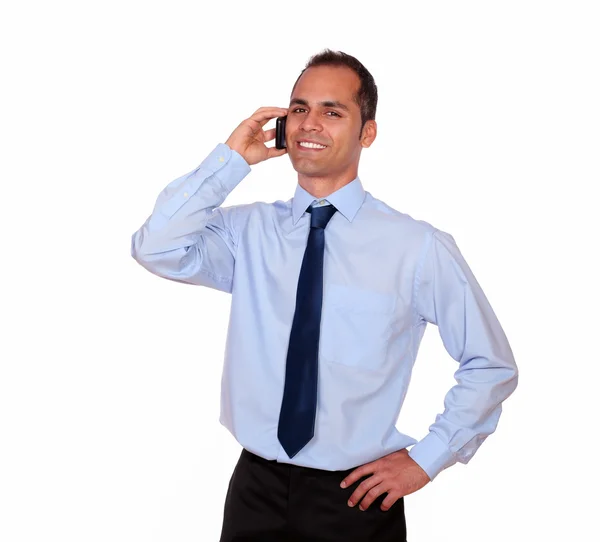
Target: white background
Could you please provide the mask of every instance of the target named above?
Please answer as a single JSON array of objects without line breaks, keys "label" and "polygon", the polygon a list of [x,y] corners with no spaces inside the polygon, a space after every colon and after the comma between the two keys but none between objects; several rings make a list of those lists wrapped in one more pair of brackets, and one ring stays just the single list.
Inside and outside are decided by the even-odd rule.
[{"label": "white background", "polygon": [[[142,225],[165,184],[195,168],[210,151],[260,106],[287,106],[292,85],[309,57],[327,46],[354,55],[373,73],[379,89],[378,138],[363,154],[359,172],[366,190],[395,208],[452,234],[486,293],[509,338],[520,370],[520,385],[506,403],[497,431],[485,442],[468,465],[456,464],[406,501],[409,542],[462,541],[592,540],[597,536],[598,318],[598,196],[591,197],[599,182],[600,106],[598,4],[592,1],[416,2],[138,2],[121,0],[98,2],[5,2],[0,12],[1,78],[1,200],[0,539],[4,542],[157,542],[218,541],[227,484],[242,449],[218,422],[219,390],[230,301],[228,294],[160,279],[144,270],[129,255],[131,235]],[[411,387],[398,423],[402,431],[421,439],[441,408],[457,365],[445,351],[435,327],[429,327],[419,353]],[[287,157],[257,164],[224,204],[291,199],[297,179]]]}]

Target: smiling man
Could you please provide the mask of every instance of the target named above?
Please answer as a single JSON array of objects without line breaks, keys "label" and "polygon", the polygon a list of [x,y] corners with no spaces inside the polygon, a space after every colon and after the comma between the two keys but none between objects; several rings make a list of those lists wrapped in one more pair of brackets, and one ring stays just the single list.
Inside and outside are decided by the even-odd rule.
[{"label": "smiling man", "polygon": [[[418,490],[456,462],[467,463],[485,439],[496,429],[504,400],[516,389],[518,372],[509,343],[487,299],[451,235],[388,206],[365,190],[358,174],[360,155],[376,139],[377,88],[372,76],[357,59],[344,53],[327,50],[311,58],[293,87],[289,108],[262,107],[245,120],[192,172],[171,182],[159,195],[153,212],[132,238],[131,255],[150,272],[171,280],[213,288],[233,295],[222,380],[220,421],[243,447],[225,501],[221,542],[366,541],[406,541],[404,497]],[[446,394],[443,410],[420,441],[395,428],[426,324],[436,325],[448,354],[457,362],[456,383]],[[222,207],[225,198],[249,173],[253,164],[287,154],[299,178],[294,195],[290,200]],[[275,129],[263,129],[269,120],[286,115],[286,149],[265,145],[275,138]]]},{"label": "smiling man", "polygon": [[[376,137],[376,123],[368,106],[375,109],[377,97],[374,82],[366,82],[375,93],[371,98],[372,104],[365,104],[364,125],[358,100],[361,82],[356,72],[345,66],[318,65],[307,69],[299,79],[293,90],[287,117],[288,151],[294,168],[297,172],[300,185],[317,197],[325,197],[357,178],[360,155],[363,147],[369,147]],[[335,99],[323,99],[323,97],[335,97]]]}]

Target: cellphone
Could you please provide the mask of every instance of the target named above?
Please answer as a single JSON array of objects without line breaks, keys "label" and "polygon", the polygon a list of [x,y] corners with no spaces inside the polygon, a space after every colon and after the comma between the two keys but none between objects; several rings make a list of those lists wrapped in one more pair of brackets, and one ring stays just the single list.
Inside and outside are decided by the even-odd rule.
[{"label": "cellphone", "polygon": [[286,116],[278,117],[276,121],[276,128],[275,147],[278,149],[282,149],[286,148],[286,143],[285,139],[286,131]]}]

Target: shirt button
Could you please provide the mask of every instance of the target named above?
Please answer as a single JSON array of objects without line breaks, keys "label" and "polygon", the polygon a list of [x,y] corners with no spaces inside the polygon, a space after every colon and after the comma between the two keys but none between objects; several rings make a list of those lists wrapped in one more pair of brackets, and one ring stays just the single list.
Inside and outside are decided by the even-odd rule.
[{"label": "shirt button", "polygon": [[322,199],[320,202],[320,205],[324,205],[325,203],[324,199],[323,201]]},{"label": "shirt button", "polygon": [[220,163],[221,162],[225,161],[224,160],[224,159],[221,155],[219,158]]},{"label": "shirt button", "polygon": [[188,198],[186,197],[188,197],[188,193],[186,191],[184,194],[184,197]]}]

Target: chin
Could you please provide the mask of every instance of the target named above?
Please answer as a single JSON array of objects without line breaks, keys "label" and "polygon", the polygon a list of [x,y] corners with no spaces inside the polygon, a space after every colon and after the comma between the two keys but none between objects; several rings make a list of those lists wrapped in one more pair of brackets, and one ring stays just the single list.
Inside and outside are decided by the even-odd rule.
[{"label": "chin", "polygon": [[293,168],[296,172],[307,175],[310,174],[321,174],[323,171],[323,164],[317,164],[310,160],[303,159],[297,160],[298,159],[290,159]]},{"label": "chin", "polygon": [[309,176],[312,175],[314,176],[317,175],[319,176],[324,174],[325,172],[323,168],[314,166],[314,167],[307,166],[303,164],[301,165],[292,163],[293,168],[297,173]]}]

